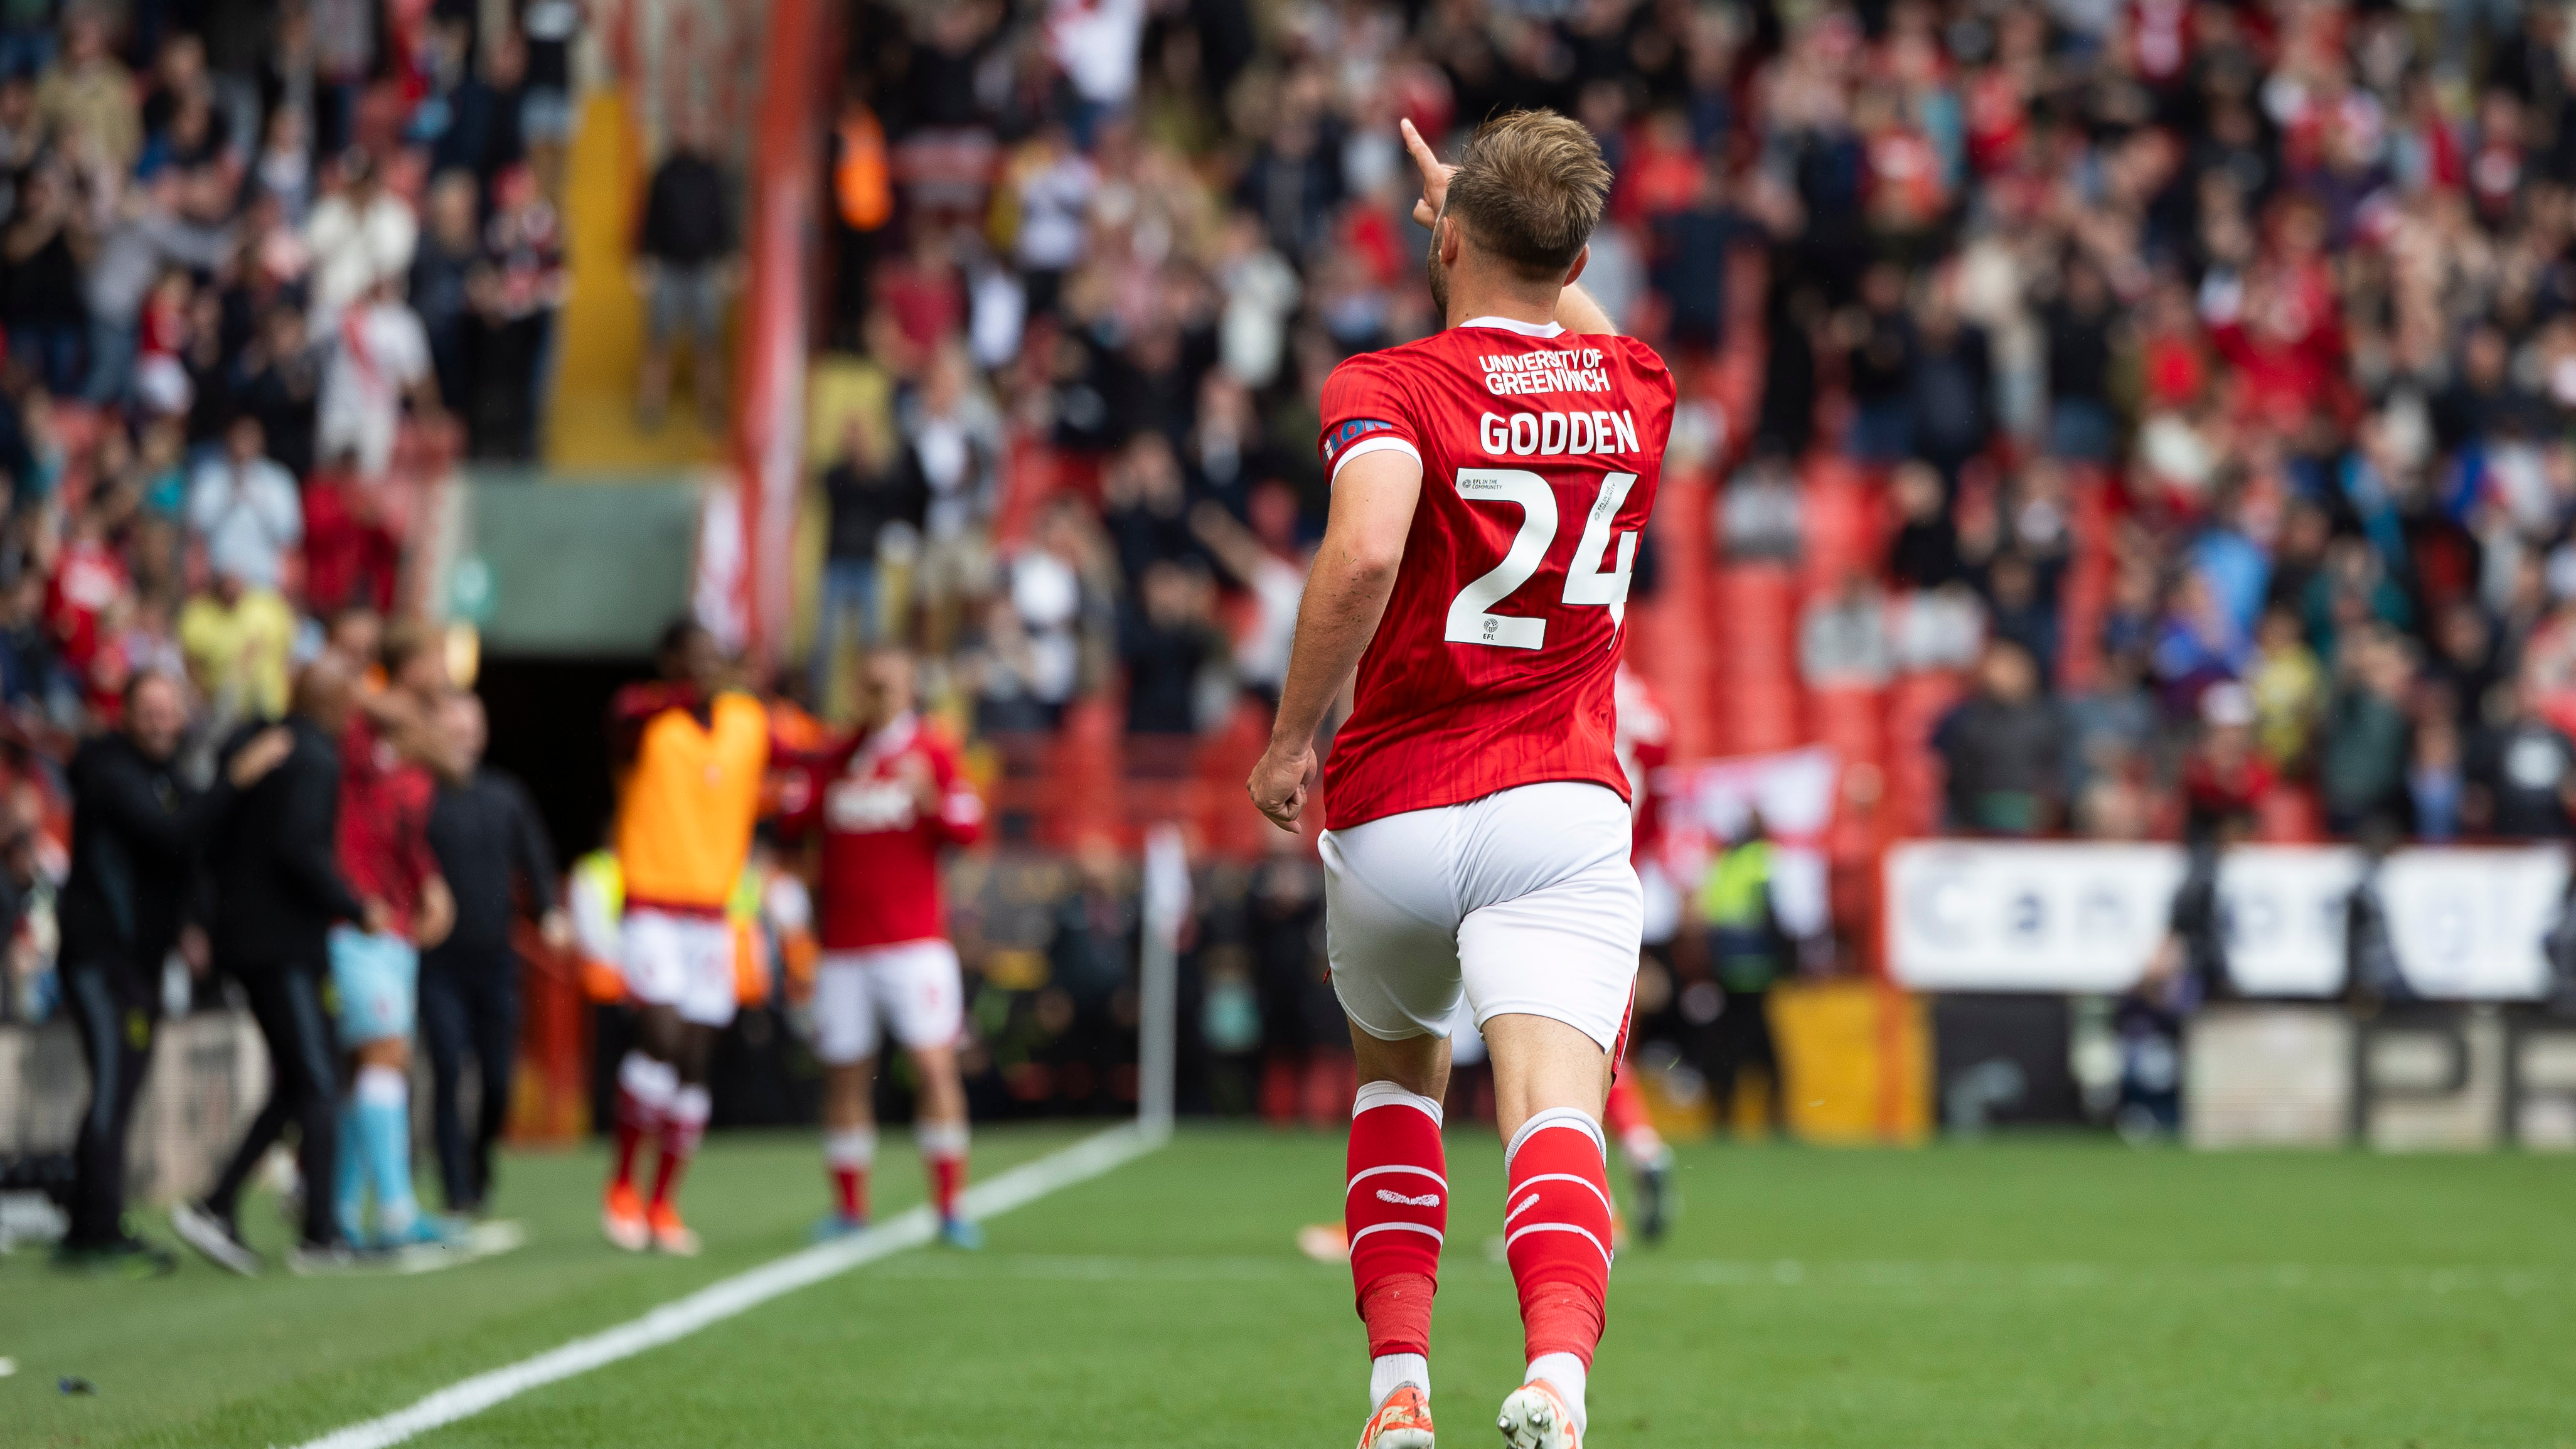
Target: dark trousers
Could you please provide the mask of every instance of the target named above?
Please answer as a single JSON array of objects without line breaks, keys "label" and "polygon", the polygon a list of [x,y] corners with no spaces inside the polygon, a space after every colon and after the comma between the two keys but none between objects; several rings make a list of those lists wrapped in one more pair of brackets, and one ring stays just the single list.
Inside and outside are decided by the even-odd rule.
[{"label": "dark trousers", "polygon": [[[519,958],[507,945],[495,948],[444,948],[424,955],[419,983],[420,1020],[432,1070],[434,1136],[447,1208],[453,1213],[481,1206],[490,1189],[492,1152],[507,1120],[517,1048]],[[463,1119],[461,1091],[467,1054],[473,1057],[479,1086],[478,1112],[470,1140]]]},{"label": "dark trousers", "polygon": [[119,961],[72,966],[65,971],[65,999],[91,1073],[91,1097],[81,1120],[74,1155],[75,1172],[67,1242],[79,1247],[102,1246],[122,1237],[126,1160],[132,1121],[156,1040],[157,994],[142,973]]},{"label": "dark trousers", "polygon": [[1726,991],[1720,1015],[1710,1024],[1704,1073],[1722,1125],[1731,1121],[1737,1091],[1747,1070],[1759,1069],[1767,1077],[1769,1091],[1766,1116],[1775,1130],[1785,1123],[1785,1086],[1767,1013],[1767,991]]},{"label": "dark trousers", "polygon": [[253,1122],[207,1200],[212,1210],[229,1219],[234,1215],[241,1190],[265,1153],[292,1122],[299,1134],[298,1159],[303,1181],[303,1237],[309,1243],[328,1243],[340,1237],[333,1215],[338,1104],[337,1060],[331,1024],[323,1004],[323,973],[316,968],[288,967],[247,971],[239,976],[270,1055],[273,1079],[270,1097]]}]

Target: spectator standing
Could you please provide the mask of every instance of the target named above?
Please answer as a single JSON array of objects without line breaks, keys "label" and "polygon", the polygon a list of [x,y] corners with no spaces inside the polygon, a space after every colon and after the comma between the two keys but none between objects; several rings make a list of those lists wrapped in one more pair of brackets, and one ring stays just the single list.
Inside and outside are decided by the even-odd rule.
[{"label": "spectator standing", "polygon": [[2548,719],[2531,689],[2519,684],[2508,686],[2512,705],[2507,720],[2480,733],[2467,762],[2467,777],[2474,789],[2468,822],[2473,829],[2515,839],[2560,839],[2570,835],[2571,797],[2576,797],[2576,742]]},{"label": "spectator standing", "polygon": [[818,708],[829,702],[832,673],[845,643],[845,629],[855,612],[857,640],[862,647],[874,645],[883,633],[880,590],[882,561],[916,554],[928,500],[917,457],[908,446],[880,449],[866,408],[851,411],[839,456],[822,480],[830,517],[821,606],[811,667],[812,697]]},{"label": "spectator standing", "polygon": [[2049,404],[2047,443],[2050,456],[2085,461],[2106,461],[2112,454],[2117,420],[2110,399],[2113,329],[2118,319],[2117,302],[2100,268],[2090,258],[2071,257],[2063,270],[2062,294],[2045,307]]},{"label": "spectator standing", "polygon": [[422,322],[441,398],[469,398],[474,364],[475,322],[471,286],[484,257],[477,221],[479,206],[476,183],[469,172],[454,170],[439,173],[430,184],[426,231],[416,251],[406,298]]},{"label": "spectator standing", "polygon": [[142,152],[143,136],[133,77],[111,52],[108,15],[96,6],[82,2],[65,14],[61,55],[43,74],[37,85],[36,102],[40,113],[76,166],[103,176],[122,176]]},{"label": "spectator standing", "polygon": [[471,288],[483,336],[475,371],[480,385],[470,393],[447,394],[459,407],[468,408],[469,441],[476,456],[526,462],[535,459],[546,361],[551,352],[555,310],[563,303],[567,285],[556,213],[538,188],[534,173],[522,164],[503,172],[494,183],[495,211],[486,228],[481,264]]},{"label": "spectator standing", "polygon": [[[85,741],[67,769],[74,800],[71,870],[59,902],[65,999],[90,1070],[91,1091],[74,1154],[75,1176],[61,1258],[71,1263],[168,1271],[170,1256],[126,1230],[123,1179],[132,1116],[154,1053],[163,962],[181,942],[200,850],[241,792],[254,786],[285,757],[294,740],[282,727],[265,730],[237,752],[210,790],[193,789],[175,767],[187,717],[182,686],[172,677],[146,672],[129,684],[120,728]],[[193,965],[203,968],[203,937],[198,935]]]},{"label": "spectator standing", "polygon": [[1767,991],[1795,970],[1795,943],[1781,925],[1773,900],[1777,853],[1757,812],[1711,859],[1695,905],[1706,939],[1708,966],[1722,995],[1705,1056],[1705,1067],[1721,1121],[1731,1120],[1737,1092],[1746,1069],[1760,1069],[1767,1079],[1767,1119],[1774,1133],[1785,1130],[1787,1089],[1767,1012]]},{"label": "spectator standing", "polygon": [[1087,214],[1100,180],[1092,161],[1075,148],[1064,125],[1045,125],[1012,159],[1006,184],[1017,203],[1018,225],[1012,240],[1012,257],[1027,288],[1027,310],[1031,317],[1053,312],[1066,274],[1083,260],[1089,237]]},{"label": "spectator standing", "polygon": [[441,403],[427,336],[418,317],[399,297],[391,277],[377,281],[362,300],[339,311],[328,361],[323,368],[317,403],[316,446],[323,459],[336,459],[344,452],[354,454],[358,477],[369,482],[384,477],[391,465],[406,399],[424,416],[435,416]]},{"label": "spectator standing", "polygon": [[192,682],[208,704],[210,720],[220,729],[238,721],[274,719],[286,711],[289,694],[288,661],[298,622],[291,606],[274,590],[250,589],[239,576],[218,573],[210,589],[190,598],[178,615],[177,636]]},{"label": "spectator standing", "polygon": [[275,591],[281,585],[284,555],[303,541],[303,509],[294,478],[265,455],[264,429],[255,415],[237,415],[225,432],[223,453],[200,464],[191,482],[188,504],[188,527],[205,545],[209,567],[217,577],[231,577],[253,591]]},{"label": "spectator standing", "polygon": [[2183,768],[2182,785],[2189,813],[2185,831],[2194,838],[2213,832],[2232,817],[2254,818],[2274,784],[2272,773],[2256,749],[2255,726],[2259,717],[2253,696],[2244,686],[2231,682],[2212,686],[2202,694],[2198,707],[2202,730],[2200,741]]},{"label": "spectator standing", "polygon": [[1283,487],[1271,483],[1254,492],[1252,506],[1256,527],[1247,529],[1214,503],[1201,502],[1191,509],[1191,528],[1201,545],[1251,597],[1254,607],[1234,651],[1236,680],[1274,710],[1286,679],[1288,659],[1308,569],[1284,547],[1293,539],[1294,499]]},{"label": "spectator standing", "polygon": [[[492,1153],[509,1111],[518,1040],[520,960],[510,938],[519,898],[557,951],[571,944],[571,920],[557,900],[554,858],[533,806],[517,779],[481,763],[489,731],[480,699],[459,691],[439,705],[440,783],[428,824],[429,843],[455,901],[456,925],[421,961],[420,1015],[432,1067],[434,1136],[447,1209],[452,1214],[473,1214],[487,1207],[493,1183]],[[479,1089],[476,1122],[468,1134],[461,1100],[466,1056],[474,1058]]]},{"label": "spectator standing", "polygon": [[525,161],[526,147],[522,127],[523,96],[528,66],[528,48],[514,24],[482,38],[476,70],[451,93],[451,122],[438,138],[432,157],[433,168],[467,170],[489,188],[493,180]]},{"label": "spectator standing", "polygon": [[648,338],[639,379],[639,410],[648,426],[657,426],[669,403],[673,343],[684,330],[691,346],[691,368],[701,417],[711,429],[721,426],[725,387],[720,344],[736,242],[732,208],[726,179],[707,149],[702,122],[684,119],[674,130],[670,151],[655,169],[648,188],[638,242],[639,269],[649,298]]},{"label": "spectator standing", "polygon": [[165,169],[148,183],[140,182],[116,192],[110,219],[101,230],[96,257],[90,264],[82,287],[90,322],[86,400],[97,407],[123,403],[133,387],[140,325],[147,296],[173,267],[208,273],[229,262],[234,249],[234,234],[222,221],[229,207],[230,189],[222,170],[210,167],[195,171]]},{"label": "spectator standing", "polygon": [[1128,734],[1181,739],[1195,734],[1199,727],[1199,684],[1202,670],[1213,660],[1224,658],[1224,645],[1212,618],[1212,587],[1202,565],[1163,561],[1148,564],[1141,582],[1139,602],[1128,610],[1120,629],[1120,652],[1129,670],[1126,727]]},{"label": "spectator standing", "polygon": [[1913,455],[1914,403],[1911,391],[1916,349],[1915,326],[1905,303],[1906,276],[1898,266],[1883,262],[1869,268],[1861,282],[1861,304],[1838,319],[1838,328],[1848,349],[1847,368],[1854,414],[1846,449],[1863,462],[1890,465]]},{"label": "spectator standing", "polygon": [[990,590],[992,570],[990,524],[997,497],[1004,438],[1001,415],[975,385],[972,364],[953,341],[934,352],[922,385],[902,404],[899,414],[905,440],[928,492],[918,586],[924,616],[923,637],[928,653],[945,654],[954,642],[966,605]]},{"label": "spectator standing", "polygon": [[84,376],[81,367],[89,318],[82,299],[83,270],[96,253],[96,239],[72,193],[69,175],[57,164],[46,163],[25,171],[6,230],[0,232],[0,323],[5,323],[10,353],[30,360],[43,384],[53,393],[69,395],[79,392]]},{"label": "spectator standing", "polygon": [[237,398],[243,411],[261,422],[267,455],[298,479],[309,476],[316,466],[315,440],[321,372],[320,359],[310,341],[304,315],[296,306],[272,305],[264,315],[257,341],[245,351],[240,363],[244,376]]},{"label": "spectator standing", "polygon": [[2326,696],[2324,673],[2305,641],[2295,612],[2276,606],[2266,611],[2257,629],[2255,659],[2246,681],[2257,712],[2256,738],[2264,756],[2276,772],[2305,767],[2310,757],[2313,737]]},{"label": "spectator standing", "polygon": [[[298,1131],[303,1193],[299,1241],[287,1261],[297,1271],[327,1271],[350,1264],[353,1252],[337,1222],[330,1185],[338,1180],[338,1064],[322,987],[329,968],[327,935],[334,923],[358,921],[380,930],[390,922],[382,902],[362,903],[336,864],[341,765],[338,743],[354,708],[356,679],[350,667],[328,652],[307,667],[298,683],[288,756],[248,792],[218,831],[208,854],[216,903],[209,934],[215,968],[240,982],[267,1047],[273,1079],[270,1097],[246,1132],[210,1194],[173,1210],[173,1227],[183,1241],[223,1268],[246,1275],[257,1273],[261,1259],[243,1240],[235,1218],[241,1189],[289,1125]],[[223,752],[227,771],[255,736],[244,732]]]},{"label": "spectator standing", "polygon": [[1146,15],[1146,0],[1050,0],[1044,22],[1049,54],[1067,77],[1078,99],[1074,117],[1075,136],[1088,150],[1103,120],[1124,110],[1133,99],[1139,75],[1141,41]]},{"label": "spectator standing", "polygon": [[2059,792],[2063,787],[2063,726],[2054,703],[2040,694],[2036,666],[2025,648],[2004,639],[1990,642],[1978,667],[1976,692],[1942,720],[1933,740],[1947,767],[1950,819],[1955,828],[2002,835],[2032,835],[2047,830],[2059,816]]},{"label": "spectator standing", "polygon": [[1253,981],[1259,1005],[1262,1077],[1258,1096],[1263,1117],[1276,1126],[1301,1121],[1314,1126],[1336,1125],[1345,1112],[1344,1084],[1356,1074],[1346,1018],[1332,989],[1324,939],[1324,872],[1300,836],[1275,831],[1265,837],[1266,855],[1252,870],[1243,907]]},{"label": "spectator standing", "polygon": [[2329,702],[2320,736],[2319,775],[2329,828],[2339,833],[2355,831],[2373,820],[2397,821],[2404,813],[2408,728],[2404,702],[2414,667],[2403,643],[2376,630],[2355,631],[2347,637],[2341,678]]},{"label": "spectator standing", "polygon": [[313,331],[320,336],[340,335],[342,311],[378,295],[384,283],[401,281],[411,269],[418,243],[418,222],[409,204],[383,186],[373,157],[361,148],[343,150],[335,165],[337,186],[314,205],[304,224],[304,238],[311,255],[310,298]]},{"label": "spectator standing", "polygon": [[2114,1118],[2123,1136],[2135,1142],[2174,1132],[2181,1123],[2182,1024],[2206,1001],[2234,994],[2228,958],[2229,912],[2219,886],[2226,859],[2247,837],[2252,821],[2245,812],[2222,809],[2195,819],[2189,839],[2185,876],[2169,906],[2167,932],[2138,984],[2120,999],[2113,1018],[2121,1049],[2120,1103]]}]

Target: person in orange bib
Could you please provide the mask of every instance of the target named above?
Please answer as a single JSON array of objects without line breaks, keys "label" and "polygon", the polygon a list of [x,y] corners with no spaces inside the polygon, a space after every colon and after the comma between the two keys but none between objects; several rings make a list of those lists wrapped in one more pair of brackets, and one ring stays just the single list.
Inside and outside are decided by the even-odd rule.
[{"label": "person in orange bib", "polygon": [[[725,662],[712,635],[691,619],[666,630],[657,655],[662,681],[628,686],[611,703],[611,749],[621,775],[613,843],[625,886],[618,949],[628,995],[637,1008],[637,1044],[619,1065],[613,1170],[603,1205],[603,1232],[618,1248],[692,1255],[699,1243],[676,1209],[676,1190],[703,1137],[710,1109],[705,1069],[713,1037],[736,1012],[735,939],[726,909],[749,852],[771,745],[767,713],[755,697],[724,685]],[[636,1170],[643,1142],[654,1140],[660,1156],[648,1200],[638,1189]]]}]

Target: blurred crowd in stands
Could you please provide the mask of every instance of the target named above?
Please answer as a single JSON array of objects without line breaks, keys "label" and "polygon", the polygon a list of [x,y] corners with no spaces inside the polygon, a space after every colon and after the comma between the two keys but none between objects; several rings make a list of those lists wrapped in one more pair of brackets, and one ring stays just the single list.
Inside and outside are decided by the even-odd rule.
[{"label": "blurred crowd in stands", "polygon": [[[2189,0],[1901,0],[1786,7],[1655,0],[1253,7],[1234,1],[852,6],[831,167],[837,337],[895,386],[818,398],[831,526],[816,688],[849,632],[907,632],[956,662],[951,701],[986,730],[1048,728],[1074,700],[1112,698],[1134,740],[1202,736],[1277,682],[1301,554],[1325,508],[1313,399],[1337,359],[1430,330],[1397,116],[1447,138],[1501,107],[1554,105],[1595,128],[1620,174],[1585,280],[1627,327],[1663,347],[1690,398],[1667,472],[1715,469],[1717,570],[1807,559],[1792,625],[1806,695],[1941,680],[1944,706],[1887,744],[1936,764],[1920,829],[2138,837],[2235,814],[2292,839],[2389,822],[2422,837],[2564,835],[2576,708],[2576,447],[2563,434],[2576,394],[2569,26],[2564,7]],[[1857,512],[1865,547],[1816,575],[1821,507]]]},{"label": "blurred crowd in stands", "polygon": [[[133,5],[35,0],[0,7],[0,458],[10,501],[0,540],[0,745],[11,784],[0,819],[0,908],[23,966],[50,952],[50,897],[62,879],[69,808],[60,768],[79,734],[117,725],[128,681],[155,672],[188,682],[192,778],[207,779],[214,745],[244,722],[284,713],[291,672],[343,613],[395,614],[407,544],[434,461],[455,455],[529,459],[563,270],[551,193],[569,123],[567,46],[582,18],[570,0],[498,7],[503,24],[477,33],[485,7],[316,0],[191,0]],[[8,972],[16,997],[42,990],[43,972]],[[11,1013],[43,1016],[43,1003],[25,998]]]}]

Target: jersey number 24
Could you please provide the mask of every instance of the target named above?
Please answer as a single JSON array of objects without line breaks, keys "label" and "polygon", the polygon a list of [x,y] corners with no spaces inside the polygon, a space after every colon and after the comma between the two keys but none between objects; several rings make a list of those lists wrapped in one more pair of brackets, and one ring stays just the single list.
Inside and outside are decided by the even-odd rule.
[{"label": "jersey number 24", "polygon": [[[1537,573],[1558,532],[1559,514],[1554,488],[1538,474],[1520,469],[1463,469],[1455,477],[1460,499],[1472,504],[1516,503],[1522,510],[1521,526],[1499,564],[1460,589],[1447,610],[1444,639],[1451,643],[1537,650],[1545,644],[1546,618],[1491,612]],[[1612,523],[1638,476],[1627,471],[1605,474],[1568,568],[1561,601],[1568,605],[1607,606],[1615,629],[1622,623],[1639,535],[1635,529],[1618,532],[1616,570],[1605,571],[1601,567],[1612,545]]]}]

